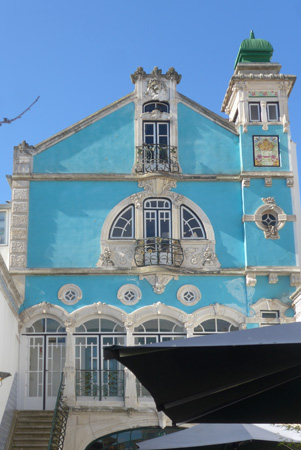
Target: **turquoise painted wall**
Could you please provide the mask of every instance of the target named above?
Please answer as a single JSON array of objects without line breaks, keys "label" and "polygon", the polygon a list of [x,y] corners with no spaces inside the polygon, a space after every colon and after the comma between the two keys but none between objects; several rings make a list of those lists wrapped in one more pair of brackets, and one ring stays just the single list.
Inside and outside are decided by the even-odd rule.
[{"label": "turquoise painted wall", "polygon": [[95,267],[100,254],[100,237],[102,226],[108,214],[115,205],[128,196],[139,190],[136,182],[107,182],[101,181],[95,182],[89,181],[83,182],[55,181],[53,182],[30,182],[30,190],[28,236],[28,267]]},{"label": "turquoise painted wall", "polygon": [[[167,305],[176,307],[188,313],[192,313],[200,308],[217,303],[224,304],[246,315],[254,316],[254,312],[250,309],[250,305],[262,298],[277,298],[285,303],[289,303],[289,297],[295,289],[290,286],[289,277],[280,277],[277,284],[270,285],[267,277],[257,277],[257,283],[255,287],[246,287],[245,277],[217,276],[180,276],[178,281],[173,280],[168,283],[163,294],[158,295],[154,293],[150,283],[146,280],[141,280],[136,276],[26,276],[26,284],[25,301],[21,308],[23,310],[44,301],[60,306],[70,312],[87,305],[97,302],[103,302],[117,307],[129,313],[134,311],[144,306],[151,305],[159,301]],[[83,297],[76,305],[68,306],[58,300],[57,295],[61,286],[70,283],[76,284],[82,289]],[[117,291],[123,285],[129,283],[139,286],[142,293],[142,298],[136,305],[130,306],[125,305],[117,299]],[[176,297],[178,289],[184,284],[193,284],[200,289],[202,298],[195,306],[184,306]]]},{"label": "turquoise painted wall", "polygon": [[239,141],[239,137],[181,103],[178,104],[178,136],[179,160],[183,173],[190,174],[231,174],[240,173],[241,165],[240,160]]},{"label": "turquoise painted wall", "polygon": [[[95,267],[100,253],[100,236],[103,224],[108,214],[120,201],[139,190],[137,182],[73,181],[35,181],[30,183],[30,200],[28,234],[28,267]],[[192,200],[202,208],[209,218],[214,229],[216,241],[216,252],[222,267],[240,267],[244,266],[242,211],[240,183],[236,182],[199,182],[179,182],[176,191]]]},{"label": "turquoise painted wall", "polygon": [[55,145],[40,153],[34,157],[33,168],[33,173],[131,173],[134,162],[135,153],[134,130],[134,103],[130,103],[106,116],[93,124],[67,138]]},{"label": "turquoise painted wall", "polygon": [[[244,224],[245,230],[246,261],[246,266],[292,266],[296,265],[294,235],[293,226],[293,222],[287,222],[283,228],[279,231],[280,239],[277,240],[265,239],[263,231],[258,228],[254,222],[247,222]],[[287,187],[285,179],[273,179],[272,187],[265,187],[264,183],[264,179],[252,179],[249,187],[244,188],[243,195],[244,214],[255,214],[255,212],[263,203],[261,199],[264,197],[274,197],[277,205],[284,210],[284,214],[292,214],[291,188]]]},{"label": "turquoise painted wall", "polygon": [[[283,132],[283,127],[279,125],[269,125],[268,130],[263,130],[262,126],[252,125],[248,125],[248,133],[243,133],[242,127],[240,127],[240,145],[242,156],[242,170],[247,171],[286,171],[290,170],[288,147],[288,135]],[[274,136],[279,135],[280,160],[280,167],[255,167],[253,159],[253,135],[258,136]]]},{"label": "turquoise painted wall", "polygon": [[241,187],[240,182],[179,182],[177,185],[177,191],[196,203],[207,215],[214,229],[216,244],[216,253],[220,263],[223,268],[232,267],[244,267],[244,242],[242,218],[243,213],[242,210]]}]

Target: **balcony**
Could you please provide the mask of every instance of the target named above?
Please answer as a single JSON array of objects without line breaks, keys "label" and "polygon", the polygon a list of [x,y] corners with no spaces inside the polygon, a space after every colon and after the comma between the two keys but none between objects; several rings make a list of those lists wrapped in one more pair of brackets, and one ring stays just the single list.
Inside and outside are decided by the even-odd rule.
[{"label": "balcony", "polygon": [[76,370],[75,388],[77,400],[78,399],[88,398],[92,400],[117,399],[124,399],[124,370]]},{"label": "balcony", "polygon": [[167,172],[174,173],[179,173],[179,165],[177,161],[170,155],[176,155],[176,148],[168,145],[158,144],[143,144],[143,146],[137,147],[138,157],[137,159],[136,170],[137,173]]},{"label": "balcony", "polygon": [[169,266],[180,267],[183,261],[184,257],[184,253],[179,240],[157,237],[148,238],[137,240],[137,244],[135,248],[135,260],[136,266],[140,267],[154,265],[165,265]]}]

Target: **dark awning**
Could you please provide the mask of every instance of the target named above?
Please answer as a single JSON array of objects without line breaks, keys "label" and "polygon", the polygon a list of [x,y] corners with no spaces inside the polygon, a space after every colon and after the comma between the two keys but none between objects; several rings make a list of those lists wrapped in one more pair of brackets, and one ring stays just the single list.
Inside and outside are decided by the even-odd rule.
[{"label": "dark awning", "polygon": [[[279,448],[279,443],[284,442],[301,442],[301,436],[299,433],[285,430],[284,427],[269,425],[241,424],[201,424],[188,429],[153,439],[138,443],[140,450],[185,450],[183,449],[195,450],[202,447],[215,446],[222,444],[239,443],[251,441],[257,441],[257,446],[263,449],[263,441],[276,443],[273,448]],[[256,447],[254,444],[252,448]]]},{"label": "dark awning", "polygon": [[116,359],[131,370],[154,398],[159,411],[163,411],[176,423],[188,422],[225,423],[301,423],[301,323],[288,324],[254,329],[165,342],[158,344],[144,345],[132,347],[113,346],[105,349],[105,358]]}]

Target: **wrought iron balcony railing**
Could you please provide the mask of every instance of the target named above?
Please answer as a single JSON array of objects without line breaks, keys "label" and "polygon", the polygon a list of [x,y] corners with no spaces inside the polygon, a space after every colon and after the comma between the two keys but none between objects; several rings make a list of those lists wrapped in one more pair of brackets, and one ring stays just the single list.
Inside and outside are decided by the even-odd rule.
[{"label": "wrought iron balcony railing", "polygon": [[76,370],[76,397],[89,397],[93,399],[100,400],[107,398],[124,398],[124,370]]},{"label": "wrought iron balcony railing", "polygon": [[176,147],[160,144],[143,144],[143,146],[137,147],[138,155],[136,167],[136,173],[143,173],[158,172],[162,171],[164,172],[179,173],[179,165],[177,161],[171,156],[176,154]]},{"label": "wrought iron balcony railing", "polygon": [[178,267],[182,264],[184,257],[183,250],[179,240],[157,237],[148,238],[137,240],[137,244],[135,250],[135,262],[138,267],[153,265],[166,265]]}]

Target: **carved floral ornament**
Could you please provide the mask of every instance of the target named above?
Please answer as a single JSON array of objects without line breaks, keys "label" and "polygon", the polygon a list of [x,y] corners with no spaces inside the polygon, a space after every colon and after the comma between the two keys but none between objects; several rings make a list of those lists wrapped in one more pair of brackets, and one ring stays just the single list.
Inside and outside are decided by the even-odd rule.
[{"label": "carved floral ornament", "polygon": [[243,222],[254,222],[264,233],[265,238],[274,240],[280,238],[279,230],[283,228],[287,221],[296,221],[296,215],[289,215],[285,214],[283,210],[277,205],[274,197],[268,197],[266,198],[262,198],[263,205],[256,210],[254,215],[243,215]]},{"label": "carved floral ornament", "polygon": [[131,74],[131,80],[133,84],[135,84],[137,80],[145,79],[146,77],[150,77],[153,82],[154,86],[159,82],[160,83],[162,77],[167,79],[170,80],[175,80],[177,84],[179,84],[181,80],[182,76],[176,72],[176,70],[172,67],[167,71],[165,75],[163,74],[162,76],[162,70],[157,67],[158,66],[154,67],[153,71],[148,75],[141,66],[137,68],[137,70],[133,73],[135,74]]}]

